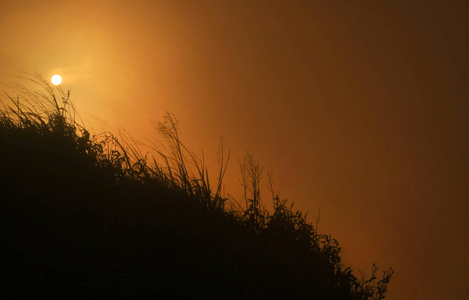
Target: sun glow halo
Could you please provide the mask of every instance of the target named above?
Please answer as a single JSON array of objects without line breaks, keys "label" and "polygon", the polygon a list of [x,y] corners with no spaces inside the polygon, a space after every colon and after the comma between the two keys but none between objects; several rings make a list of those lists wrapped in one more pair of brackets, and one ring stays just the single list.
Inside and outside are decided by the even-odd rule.
[{"label": "sun glow halo", "polygon": [[53,75],[51,79],[51,81],[54,85],[58,85],[61,84],[62,80],[62,77],[59,75]]}]

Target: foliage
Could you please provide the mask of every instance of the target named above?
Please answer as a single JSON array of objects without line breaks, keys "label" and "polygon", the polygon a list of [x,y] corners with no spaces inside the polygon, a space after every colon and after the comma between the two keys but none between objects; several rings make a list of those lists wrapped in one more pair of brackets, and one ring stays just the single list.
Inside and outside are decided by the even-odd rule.
[{"label": "foliage", "polygon": [[[385,271],[381,279],[376,278],[378,267],[373,264],[371,279],[358,279],[350,268],[342,264],[339,243],[329,235],[320,234],[306,216],[272,191],[273,211],[267,211],[261,198],[260,187],[263,169],[250,155],[240,164],[241,180],[244,190],[244,203],[222,197],[221,186],[230,156],[221,147],[217,183],[213,186],[210,182],[206,164],[182,144],[177,119],[169,113],[156,127],[162,135],[162,142],[153,148],[159,157],[144,156],[131,138],[106,132],[93,136],[83,126],[70,100],[70,93],[51,86],[39,76],[32,76],[30,80],[42,87],[41,92],[31,92],[23,86],[18,87],[24,99],[9,97],[0,113],[0,186],[3,195],[0,201],[0,255],[3,267],[1,276],[6,288],[2,293],[13,292],[20,296],[69,292],[85,296],[107,295],[124,296],[151,295],[168,298],[269,299],[384,299],[393,269]],[[239,209],[229,209],[228,202]]]}]

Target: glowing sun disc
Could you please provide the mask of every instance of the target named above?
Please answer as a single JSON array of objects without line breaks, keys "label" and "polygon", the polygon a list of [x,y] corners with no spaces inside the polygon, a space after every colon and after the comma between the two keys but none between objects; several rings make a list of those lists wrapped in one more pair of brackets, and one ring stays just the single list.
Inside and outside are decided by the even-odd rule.
[{"label": "glowing sun disc", "polygon": [[62,80],[62,77],[59,75],[53,75],[51,79],[51,81],[54,85],[58,85],[61,84]]}]

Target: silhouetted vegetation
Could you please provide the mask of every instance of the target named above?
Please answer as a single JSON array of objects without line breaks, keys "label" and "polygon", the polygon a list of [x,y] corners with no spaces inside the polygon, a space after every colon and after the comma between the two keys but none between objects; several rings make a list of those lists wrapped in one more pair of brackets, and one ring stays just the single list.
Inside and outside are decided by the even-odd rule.
[{"label": "silhouetted vegetation", "polygon": [[0,183],[1,187],[0,216],[0,244],[2,295],[31,296],[43,295],[96,297],[101,296],[127,297],[160,296],[166,299],[383,299],[393,270],[385,271],[380,280],[376,276],[378,268],[373,264],[371,279],[359,279],[341,261],[339,243],[328,235],[320,234],[306,216],[272,191],[274,210],[270,212],[264,208],[259,192],[262,170],[258,162],[247,156],[241,164],[241,178],[244,188],[244,200],[226,199],[220,191],[229,156],[221,149],[217,184],[211,186],[206,166],[182,144],[176,119],[170,114],[158,125],[164,147],[155,149],[159,157],[153,158],[142,155],[136,144],[108,132],[94,135],[81,125],[67,93],[49,84],[39,76],[30,78],[42,87],[41,92],[31,92],[24,87],[21,98],[8,97],[0,114]]}]

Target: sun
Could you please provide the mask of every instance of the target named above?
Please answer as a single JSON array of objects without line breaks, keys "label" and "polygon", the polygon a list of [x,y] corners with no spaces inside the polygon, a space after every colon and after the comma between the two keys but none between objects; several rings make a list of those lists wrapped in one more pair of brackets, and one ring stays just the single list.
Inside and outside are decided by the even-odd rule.
[{"label": "sun", "polygon": [[51,81],[54,85],[58,85],[61,84],[62,80],[62,77],[59,75],[53,75],[51,79]]}]

